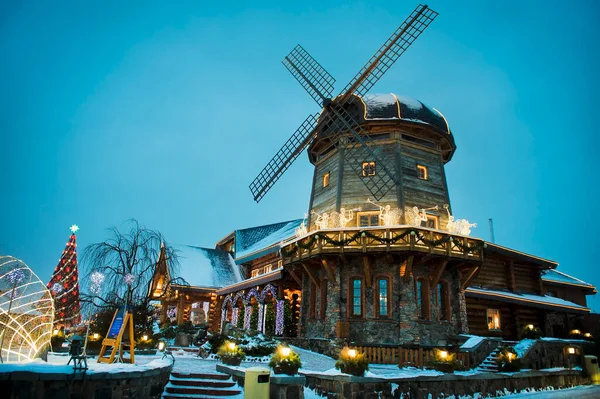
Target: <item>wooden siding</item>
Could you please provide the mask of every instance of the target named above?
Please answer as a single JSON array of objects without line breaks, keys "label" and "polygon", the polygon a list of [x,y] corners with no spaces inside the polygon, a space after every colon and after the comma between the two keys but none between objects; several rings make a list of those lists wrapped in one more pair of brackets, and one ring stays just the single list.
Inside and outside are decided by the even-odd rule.
[{"label": "wooden siding", "polygon": [[[476,298],[466,297],[467,319],[470,334],[475,335],[495,337],[500,337],[504,339],[516,339],[516,332],[513,321],[513,310],[510,304]],[[488,330],[487,321],[487,309],[496,309],[500,311],[500,321],[501,327],[500,331]]]},{"label": "wooden siding", "polygon": [[493,289],[509,289],[509,280],[506,265],[506,260],[501,258],[488,256],[484,260],[484,262],[477,276],[470,285],[472,286]]}]

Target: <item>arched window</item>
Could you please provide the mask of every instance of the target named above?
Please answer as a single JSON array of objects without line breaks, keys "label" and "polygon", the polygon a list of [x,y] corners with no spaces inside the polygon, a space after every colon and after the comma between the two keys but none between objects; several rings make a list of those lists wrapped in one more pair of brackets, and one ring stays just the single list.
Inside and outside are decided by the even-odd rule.
[{"label": "arched window", "polygon": [[429,283],[427,279],[423,278],[418,278],[416,285],[416,296],[418,315],[419,319],[426,320],[430,320],[430,310],[429,287]]},{"label": "arched window", "polygon": [[376,317],[383,317],[381,318],[391,317],[391,311],[390,307],[391,303],[391,289],[390,279],[385,276],[380,276],[375,278],[374,284],[375,290],[375,311]]},{"label": "arched window", "polygon": [[450,302],[449,287],[447,282],[443,281],[437,285],[437,304],[439,315],[439,319],[442,321],[449,321],[451,318],[451,311]]}]

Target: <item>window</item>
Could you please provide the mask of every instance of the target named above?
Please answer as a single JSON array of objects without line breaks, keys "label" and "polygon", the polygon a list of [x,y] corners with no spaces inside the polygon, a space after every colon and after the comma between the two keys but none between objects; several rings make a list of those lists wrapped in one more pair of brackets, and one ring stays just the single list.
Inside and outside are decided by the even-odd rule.
[{"label": "window", "polygon": [[309,301],[309,319],[315,319],[316,317],[316,301],[317,291],[316,293],[317,288],[315,284],[311,282],[310,286]]},{"label": "window", "polygon": [[501,326],[500,321],[500,311],[496,309],[487,309],[487,320],[488,330],[500,330]]},{"label": "window", "polygon": [[321,283],[320,301],[319,314],[319,318],[321,319],[325,319],[326,315],[327,301],[327,285],[328,281],[326,280],[322,280]]},{"label": "window", "polygon": [[350,314],[351,317],[362,316],[362,280],[358,279],[352,279],[350,289],[351,298],[350,305],[351,309]]},{"label": "window", "polygon": [[375,211],[376,212],[359,212],[357,213],[358,223],[358,227],[379,226],[380,223],[379,212]]},{"label": "window", "polygon": [[263,272],[262,274],[271,272],[272,270],[272,266],[273,268],[272,264],[269,264],[264,267]]},{"label": "window", "polygon": [[428,180],[428,168],[425,166],[421,165],[417,165],[417,174],[418,178],[424,180]]},{"label": "window", "polygon": [[376,163],[372,161],[367,161],[369,162],[363,162],[362,165],[362,176],[365,177],[371,176],[375,176],[376,172]]},{"label": "window", "polygon": [[259,269],[257,268],[258,269],[253,269],[251,272],[251,277],[257,277],[259,274]]},{"label": "window", "polygon": [[449,298],[449,291],[447,282],[440,282],[437,287],[437,296],[439,316],[439,320],[450,321],[450,311],[451,313]]},{"label": "window", "polygon": [[434,215],[426,215],[427,220],[422,220],[421,223],[421,227],[425,227],[429,228],[438,229],[438,217]]},{"label": "window", "polygon": [[429,285],[428,280],[424,279],[418,279],[417,282],[416,293],[417,291],[417,303],[419,315],[419,318],[423,320],[429,320]]},{"label": "window", "polygon": [[328,172],[324,174],[322,180],[322,187],[324,188],[328,186],[329,185],[330,177],[330,172]]},{"label": "window", "polygon": [[389,286],[387,278],[379,278],[377,281],[377,294],[376,299],[377,297],[377,303],[376,307],[378,316],[382,316],[385,317],[389,316]]}]

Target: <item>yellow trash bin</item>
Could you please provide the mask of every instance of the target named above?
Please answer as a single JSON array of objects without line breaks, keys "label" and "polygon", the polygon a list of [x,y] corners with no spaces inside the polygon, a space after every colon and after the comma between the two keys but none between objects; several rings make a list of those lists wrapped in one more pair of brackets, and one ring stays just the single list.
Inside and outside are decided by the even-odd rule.
[{"label": "yellow trash bin", "polygon": [[598,359],[596,356],[586,355],[584,358],[584,372],[590,377],[593,384],[600,384],[600,372],[598,363]]},{"label": "yellow trash bin", "polygon": [[244,397],[250,399],[268,399],[270,394],[270,369],[263,367],[251,367],[246,369],[245,373],[244,392]]}]

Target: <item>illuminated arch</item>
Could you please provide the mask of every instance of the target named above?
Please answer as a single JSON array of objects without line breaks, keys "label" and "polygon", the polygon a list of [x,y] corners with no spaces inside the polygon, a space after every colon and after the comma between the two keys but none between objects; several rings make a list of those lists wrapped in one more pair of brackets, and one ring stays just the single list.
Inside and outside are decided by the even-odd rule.
[{"label": "illuminated arch", "polygon": [[24,263],[18,259],[11,256],[0,256],[0,331],[4,333],[0,341],[2,358],[4,362],[21,362],[31,360],[41,356],[45,350],[49,347],[53,329],[54,305],[51,293],[32,270]]}]

